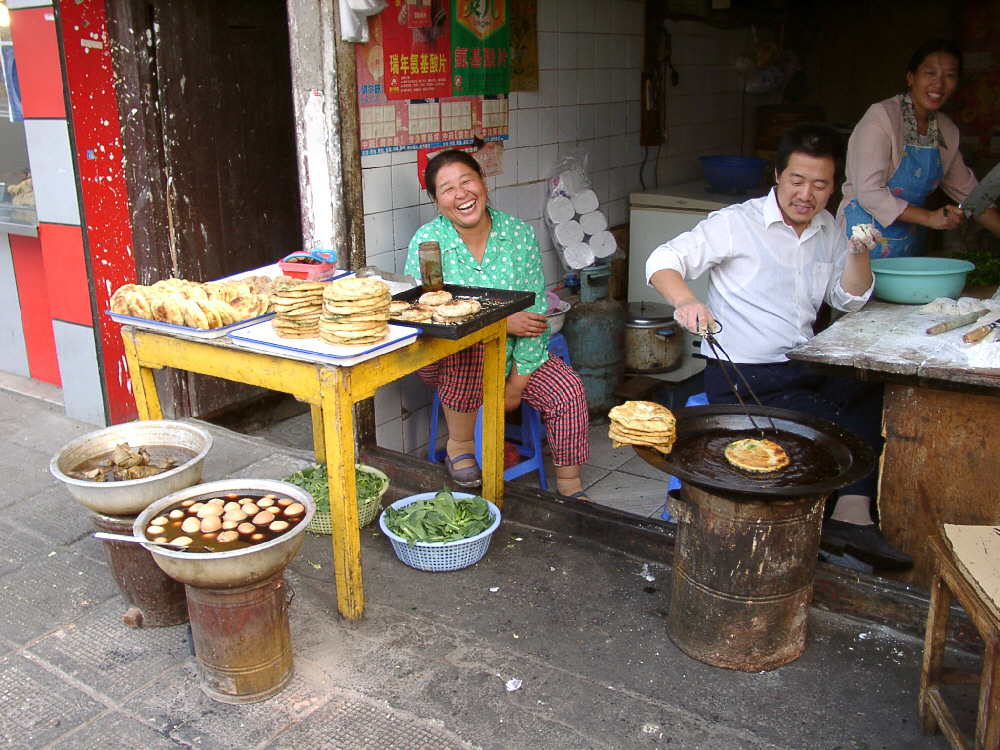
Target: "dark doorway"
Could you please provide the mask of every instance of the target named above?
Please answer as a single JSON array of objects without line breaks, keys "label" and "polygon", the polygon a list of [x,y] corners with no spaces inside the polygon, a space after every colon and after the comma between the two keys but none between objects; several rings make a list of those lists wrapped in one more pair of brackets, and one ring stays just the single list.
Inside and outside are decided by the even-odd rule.
[{"label": "dark doorway", "polygon": [[[266,265],[302,246],[287,14],[284,0],[109,0],[107,6],[121,117],[137,273],[141,284],[168,277],[205,281]],[[260,396],[259,389],[193,375],[173,373],[161,385],[164,411],[180,415],[209,416]]]}]

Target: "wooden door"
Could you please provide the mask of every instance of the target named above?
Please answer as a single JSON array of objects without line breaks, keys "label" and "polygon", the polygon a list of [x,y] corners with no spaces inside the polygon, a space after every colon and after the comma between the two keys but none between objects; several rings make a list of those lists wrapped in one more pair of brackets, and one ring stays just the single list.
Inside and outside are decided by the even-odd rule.
[{"label": "wooden door", "polygon": [[[108,0],[108,8],[124,142],[137,272],[141,284],[173,276],[202,282],[268,264],[302,247],[287,18],[284,0]],[[173,415],[211,415],[258,396],[261,391],[220,380],[177,373],[165,376],[165,410]]]}]

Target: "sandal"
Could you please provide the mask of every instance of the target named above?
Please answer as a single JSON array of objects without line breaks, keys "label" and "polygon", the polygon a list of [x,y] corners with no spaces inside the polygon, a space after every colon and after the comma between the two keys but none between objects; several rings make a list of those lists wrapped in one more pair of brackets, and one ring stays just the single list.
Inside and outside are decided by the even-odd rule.
[{"label": "sandal", "polygon": [[482,483],[482,473],[480,467],[476,464],[459,469],[454,469],[454,464],[468,459],[476,460],[475,455],[471,453],[463,454],[453,459],[445,453],[445,464],[449,475],[456,485],[468,488],[473,488],[480,487]]},{"label": "sandal", "polygon": [[591,503],[595,502],[581,490],[570,495],[568,497],[575,499],[581,502]]}]

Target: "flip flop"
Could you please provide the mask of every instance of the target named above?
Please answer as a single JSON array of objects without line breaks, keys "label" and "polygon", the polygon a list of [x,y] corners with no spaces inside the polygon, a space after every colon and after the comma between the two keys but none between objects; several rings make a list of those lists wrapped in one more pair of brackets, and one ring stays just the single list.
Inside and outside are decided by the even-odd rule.
[{"label": "flip flop", "polygon": [[570,495],[568,497],[578,500],[582,502],[593,503],[593,500],[587,496],[585,492],[581,490]]}]

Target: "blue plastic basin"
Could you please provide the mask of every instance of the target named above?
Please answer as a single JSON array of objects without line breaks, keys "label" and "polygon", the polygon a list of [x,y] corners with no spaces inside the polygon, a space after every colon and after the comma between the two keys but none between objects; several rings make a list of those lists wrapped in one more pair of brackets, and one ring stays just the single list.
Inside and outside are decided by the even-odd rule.
[{"label": "blue plastic basin", "polygon": [[899,257],[895,258],[872,259],[871,265],[875,280],[874,297],[885,301],[906,304],[924,304],[940,297],[957,298],[965,285],[967,274],[975,268],[974,264],[968,261],[950,258],[916,257]]},{"label": "blue plastic basin", "polygon": [[711,186],[717,188],[735,190],[749,189],[759,184],[768,165],[766,160],[754,158],[727,156],[702,156],[700,160],[704,176]]}]

